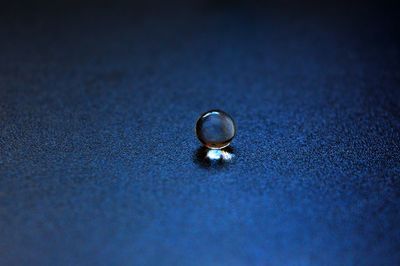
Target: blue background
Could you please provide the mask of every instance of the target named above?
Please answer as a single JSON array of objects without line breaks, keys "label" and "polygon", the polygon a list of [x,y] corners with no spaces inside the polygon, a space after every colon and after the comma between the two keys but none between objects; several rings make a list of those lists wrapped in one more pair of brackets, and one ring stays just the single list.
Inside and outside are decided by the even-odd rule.
[{"label": "blue background", "polygon": [[[197,1],[164,4],[154,1],[137,3],[96,4],[72,2],[42,5],[15,4],[1,10],[0,21],[0,265],[398,265],[400,237],[399,188],[400,105],[399,94],[400,62],[398,8],[392,4],[356,3],[306,3]],[[215,108],[225,110],[236,120],[238,132],[232,144],[236,159],[230,163],[210,165],[200,160],[200,145],[194,134],[194,124],[200,113]]]}]

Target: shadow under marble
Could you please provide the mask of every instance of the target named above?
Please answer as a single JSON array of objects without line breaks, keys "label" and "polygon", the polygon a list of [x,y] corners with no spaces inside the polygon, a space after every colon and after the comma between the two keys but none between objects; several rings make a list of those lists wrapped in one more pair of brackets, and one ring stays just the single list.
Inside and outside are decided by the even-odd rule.
[{"label": "shadow under marble", "polygon": [[228,166],[235,158],[235,153],[234,148],[230,146],[219,150],[217,149],[210,149],[206,147],[202,146],[197,149],[194,153],[193,158],[193,162],[199,166],[203,168],[222,168]]}]

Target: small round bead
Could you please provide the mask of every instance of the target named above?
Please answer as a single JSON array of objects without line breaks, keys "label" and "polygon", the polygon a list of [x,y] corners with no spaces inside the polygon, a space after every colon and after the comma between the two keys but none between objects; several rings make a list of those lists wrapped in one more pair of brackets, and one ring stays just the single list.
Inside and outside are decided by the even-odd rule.
[{"label": "small round bead", "polygon": [[211,110],[201,115],[196,124],[196,133],[199,140],[207,147],[213,149],[221,149],[228,146],[234,137],[236,133],[236,129],[235,124],[232,118],[226,113],[222,111],[218,110]]}]

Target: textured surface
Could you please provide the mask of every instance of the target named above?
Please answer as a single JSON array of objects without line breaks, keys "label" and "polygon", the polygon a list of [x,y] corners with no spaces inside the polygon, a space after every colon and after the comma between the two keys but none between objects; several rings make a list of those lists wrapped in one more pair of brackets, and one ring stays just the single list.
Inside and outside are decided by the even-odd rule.
[{"label": "textured surface", "polygon": [[[396,9],[364,5],[308,8],[270,6],[213,4],[199,1],[186,6],[156,8],[150,5],[102,7],[95,10],[91,7],[68,5],[46,9],[31,7],[29,12],[15,5],[0,18],[0,265],[211,265],[280,265],[284,264],[365,265],[399,265],[400,222],[399,179],[400,111],[399,107],[400,45]],[[199,146],[193,128],[199,114],[213,108],[223,109],[234,117],[238,130],[233,146],[235,159],[231,164],[208,166],[198,160]]]}]

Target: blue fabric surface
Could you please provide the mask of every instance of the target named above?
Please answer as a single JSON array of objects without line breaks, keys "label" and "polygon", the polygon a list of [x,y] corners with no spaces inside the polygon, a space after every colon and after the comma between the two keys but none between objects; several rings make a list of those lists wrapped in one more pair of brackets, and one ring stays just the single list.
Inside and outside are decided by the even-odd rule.
[{"label": "blue fabric surface", "polygon": [[[95,9],[67,4],[47,10],[31,7],[29,12],[18,6],[1,17],[0,70],[0,265],[374,265],[398,265],[400,240],[399,183],[400,108],[399,81],[400,47],[396,9],[377,8],[373,5],[349,8],[345,6],[297,9],[273,5],[257,8],[256,4],[227,6],[195,1],[185,6],[159,8],[149,5],[104,7]],[[215,108],[221,109],[232,115],[237,124],[237,135],[232,144],[234,161],[212,166],[200,160],[203,153],[194,132],[195,121],[202,112]]]}]

